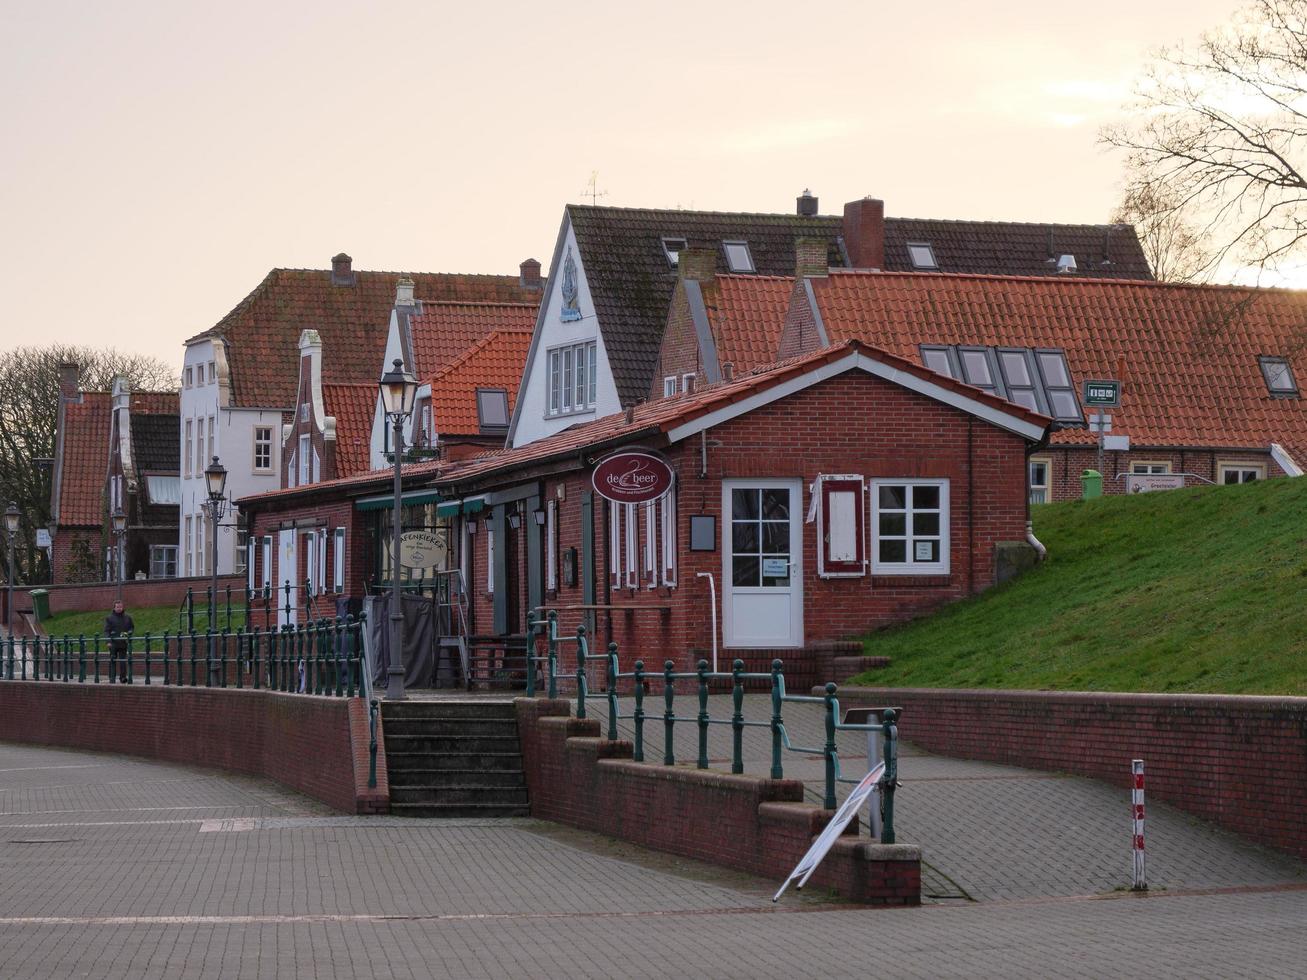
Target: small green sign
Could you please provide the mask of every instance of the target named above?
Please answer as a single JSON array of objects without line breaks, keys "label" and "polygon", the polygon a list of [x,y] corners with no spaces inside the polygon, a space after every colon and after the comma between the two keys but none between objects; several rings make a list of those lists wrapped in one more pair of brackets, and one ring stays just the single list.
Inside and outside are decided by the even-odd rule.
[{"label": "small green sign", "polygon": [[1115,380],[1086,380],[1084,384],[1084,402],[1085,406],[1108,407],[1118,407],[1120,403],[1120,382]]}]

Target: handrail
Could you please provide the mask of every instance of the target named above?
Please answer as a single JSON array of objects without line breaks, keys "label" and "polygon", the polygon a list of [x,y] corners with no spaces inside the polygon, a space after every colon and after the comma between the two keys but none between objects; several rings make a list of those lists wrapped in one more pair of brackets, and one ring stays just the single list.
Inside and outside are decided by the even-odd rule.
[{"label": "handrail", "polygon": [[[549,698],[556,698],[559,676],[557,646],[562,641],[576,642],[576,717],[587,718],[587,701],[605,699],[608,707],[606,739],[618,740],[618,719],[634,721],[633,762],[645,762],[645,722],[662,721],[664,729],[663,765],[675,765],[674,732],[676,723],[696,723],[698,730],[697,769],[708,769],[708,733],[712,725],[732,726],[732,774],[743,773],[743,730],[749,727],[769,728],[772,736],[771,779],[784,779],[783,751],[822,756],[825,761],[823,808],[833,811],[837,806],[835,783],[860,781],[842,778],[835,734],[840,731],[879,731],[884,739],[885,771],[877,785],[882,813],[882,843],[894,842],[893,801],[897,783],[897,711],[892,708],[877,709],[883,721],[879,724],[840,723],[836,684],[827,683],[824,696],[787,695],[781,659],[772,660],[770,673],[746,673],[743,660],[735,659],[730,672],[710,672],[707,660],[699,660],[693,672],[676,672],[674,660],[665,660],[662,671],[646,672],[644,660],[635,661],[632,672],[621,672],[617,644],[609,642],[606,655],[606,692],[590,694],[588,672],[591,659],[585,626],[578,626],[574,637],[559,637],[556,612],[551,610],[543,621],[528,613],[527,697],[534,697],[536,666],[543,664],[547,669]],[[791,739],[783,717],[784,704],[821,704],[825,721],[825,740],[822,746],[796,745]],[[771,717],[766,721],[745,719],[743,709],[745,681],[770,681]],[[707,708],[711,681],[730,679],[733,711],[729,719],[711,717]],[[675,711],[676,681],[697,680],[698,710],[694,715],[678,716]],[[664,709],[661,715],[645,712],[646,682],[662,676]],[[618,689],[620,680],[632,680],[634,707],[630,714],[620,712]],[[542,632],[548,648],[543,656],[536,651]]]},{"label": "handrail", "polygon": [[366,688],[363,640],[364,618],[349,616],[269,630],[197,631],[104,637],[100,634],[71,636],[0,639],[0,680],[88,683],[88,654],[91,684],[101,684],[101,662],[104,657],[105,684],[135,683],[138,666],[144,685],[252,688],[333,697],[364,697]]}]

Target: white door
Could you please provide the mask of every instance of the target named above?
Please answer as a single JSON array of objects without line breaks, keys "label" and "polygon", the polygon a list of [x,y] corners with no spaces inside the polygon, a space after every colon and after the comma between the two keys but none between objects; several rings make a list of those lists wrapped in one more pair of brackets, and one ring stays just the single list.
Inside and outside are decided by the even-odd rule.
[{"label": "white door", "polygon": [[798,647],[803,645],[803,605],[801,557],[802,485],[800,480],[723,480],[723,632],[725,647],[772,648]]},{"label": "white door", "polygon": [[[278,611],[278,626],[294,625],[296,621],[297,585],[297,555],[296,532],[292,530],[279,530],[278,567],[273,580],[274,598]],[[289,601],[285,587],[288,580],[290,584]],[[286,607],[289,603],[289,613]]]}]

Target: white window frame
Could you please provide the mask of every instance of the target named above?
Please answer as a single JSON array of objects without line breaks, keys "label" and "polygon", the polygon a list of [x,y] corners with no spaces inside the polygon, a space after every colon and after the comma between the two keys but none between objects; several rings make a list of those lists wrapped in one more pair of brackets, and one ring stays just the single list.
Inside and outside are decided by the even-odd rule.
[{"label": "white window frame", "polygon": [[265,599],[271,595],[272,583],[272,554],[273,540],[271,535],[265,535],[262,539],[262,558],[261,583]]},{"label": "white window frame", "polygon": [[656,588],[659,583],[658,566],[658,554],[657,501],[649,501],[643,505],[645,533],[644,538],[643,572],[647,588],[651,589]]},{"label": "white window frame", "polygon": [[625,587],[629,589],[639,588],[639,570],[637,558],[638,524],[637,504],[621,504],[625,511],[624,517],[625,523]]},{"label": "white window frame", "polygon": [[188,366],[185,370],[185,374],[184,387],[189,389],[193,387],[193,367]]},{"label": "white window frame", "polygon": [[208,450],[204,460],[204,465],[201,469],[206,468],[209,461],[217,456],[216,447],[216,417],[210,414],[209,419],[208,440],[207,444]]},{"label": "white window frame", "polygon": [[196,386],[204,386],[206,383],[206,375],[205,371],[206,367],[207,366],[203,363],[196,365]]},{"label": "white window frame", "polygon": [[1171,461],[1153,460],[1131,460],[1129,473],[1133,475],[1163,475],[1172,473],[1172,465]]},{"label": "white window frame", "polygon": [[[914,270],[933,271],[939,271],[939,265],[932,244],[928,242],[915,241],[906,243],[910,263]],[[913,250],[926,250],[929,262],[919,261],[917,252]]]},{"label": "white window frame", "polygon": [[318,530],[316,534],[317,542],[317,550],[316,554],[318,570],[317,580],[315,584],[315,592],[320,595],[328,592],[328,583],[327,574],[328,570],[327,555],[327,547],[329,538],[327,529],[325,527]]},{"label": "white window frame", "polygon": [[244,573],[248,571],[248,555],[249,547],[248,530],[243,527],[237,527],[235,536],[234,569],[235,573]]},{"label": "white window frame", "polygon": [[676,517],[675,487],[664,495],[659,502],[663,553],[662,568],[662,577],[663,585],[673,587],[677,585]]},{"label": "white window frame", "polygon": [[187,419],[185,423],[184,452],[183,456],[184,464],[184,474],[187,479],[191,478],[192,474],[193,427],[193,420]]},{"label": "white window frame", "polygon": [[[267,473],[272,472],[272,426],[254,426],[253,470],[257,473]],[[261,455],[265,461],[260,463]]]},{"label": "white window frame", "polygon": [[[597,340],[592,339],[551,348],[546,351],[549,384],[546,408],[547,417],[594,412],[597,395]],[[579,392],[585,400],[579,405],[575,399]]]},{"label": "white window frame", "polygon": [[624,506],[608,500],[609,528],[610,575],[612,588],[620,588],[622,584],[623,551],[622,547],[623,537],[621,528]]},{"label": "white window frame", "polygon": [[184,518],[184,530],[183,534],[184,550],[184,565],[185,577],[191,577],[193,565],[192,515],[186,515]]},{"label": "white window frame", "polygon": [[493,528],[487,527],[485,530],[485,536],[487,544],[486,588],[487,594],[494,594],[495,541],[495,537]]},{"label": "white window frame", "polygon": [[663,397],[671,397],[677,394],[677,379],[675,375],[664,377],[663,382]]},{"label": "white window frame", "polygon": [[692,372],[681,375],[681,392],[687,394],[691,393],[695,390],[696,378],[696,374]]},{"label": "white window frame", "polygon": [[[178,547],[174,545],[150,545],[149,550],[149,578],[156,579],[176,578],[178,573]],[[164,574],[156,575],[156,569],[161,563],[164,567]],[[172,568],[172,575],[167,574],[166,569],[170,563]]]},{"label": "white window frame", "polygon": [[[1254,480],[1259,481],[1266,479],[1266,465],[1261,463],[1228,461],[1218,461],[1217,474],[1217,484],[1222,485],[1238,485],[1236,484],[1226,484],[1225,479],[1226,474],[1232,472],[1244,473],[1250,472],[1255,474]],[[1238,484],[1254,481],[1239,479]]]},{"label": "white window frame", "polygon": [[545,526],[546,592],[557,592],[559,581],[558,556],[558,540],[557,501],[549,498],[546,502],[545,510],[546,516]]},{"label": "white window frame", "polygon": [[196,464],[194,474],[197,478],[202,476],[206,465],[204,457],[205,429],[205,418],[201,417],[196,420]]},{"label": "white window frame", "polygon": [[310,483],[312,479],[311,458],[312,453],[310,437],[306,435],[301,435],[298,442],[297,463],[298,485],[302,486]]},{"label": "white window frame", "polygon": [[208,376],[210,384],[216,383],[216,367],[214,361],[208,361]]},{"label": "white window frame", "polygon": [[[1051,503],[1052,475],[1053,465],[1052,458],[1047,456],[1032,456],[1027,460],[1028,490],[1029,503],[1035,504]],[[1035,464],[1043,464],[1045,472],[1045,484],[1035,484],[1033,480],[1032,469]],[[1040,500],[1035,500],[1036,491],[1042,491],[1044,497]]]},{"label": "white window frame", "polygon": [[332,582],[333,592],[337,594],[344,594],[345,588],[346,529],[342,527],[336,527],[333,534],[332,571]]},{"label": "white window frame", "polygon": [[207,536],[205,532],[206,516],[203,513],[196,515],[195,528],[196,575],[207,575],[208,571],[205,560],[205,540]]},{"label": "white window frame", "polygon": [[[896,576],[937,576],[950,574],[950,537],[951,531],[950,480],[944,479],[891,478],[878,478],[870,480],[871,534],[871,566],[873,575]],[[939,487],[940,544],[939,560],[927,563],[909,560],[902,562],[885,562],[880,560],[880,489],[891,486],[918,487]],[[905,514],[905,539],[910,547],[913,538],[912,516],[914,512],[909,499]]]}]

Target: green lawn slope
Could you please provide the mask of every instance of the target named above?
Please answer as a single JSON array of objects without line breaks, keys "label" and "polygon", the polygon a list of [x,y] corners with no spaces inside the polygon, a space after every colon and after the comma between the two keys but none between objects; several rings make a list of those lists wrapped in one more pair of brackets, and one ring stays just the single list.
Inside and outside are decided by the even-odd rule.
[{"label": "green lawn slope", "polygon": [[[56,637],[84,635],[88,637],[104,631],[104,622],[110,608],[101,611],[57,613],[41,624],[47,635]],[[159,607],[133,608],[129,605],[126,611],[132,616],[138,636],[148,632],[157,635],[167,631],[175,634],[179,629],[179,614],[176,604]],[[195,609],[194,626],[201,633],[208,628],[208,607],[198,602]],[[230,628],[234,631],[241,628],[245,619],[243,602],[239,605],[233,602]],[[217,614],[217,629],[221,631],[227,624],[225,605],[220,605]]]},{"label": "green lawn slope", "polygon": [[919,621],[865,637],[865,653],[892,657],[891,666],[849,680],[851,685],[1282,694],[1307,694],[1307,478],[1273,480],[1233,487],[1207,487],[1035,507],[1035,532],[1048,548],[1048,561],[1023,577]]}]

